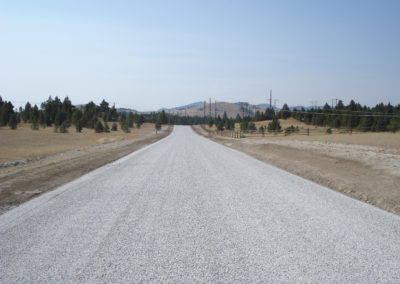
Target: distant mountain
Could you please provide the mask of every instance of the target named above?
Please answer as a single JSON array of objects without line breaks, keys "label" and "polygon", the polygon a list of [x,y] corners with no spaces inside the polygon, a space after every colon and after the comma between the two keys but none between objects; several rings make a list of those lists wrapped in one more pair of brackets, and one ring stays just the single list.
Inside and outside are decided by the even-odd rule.
[{"label": "distant mountain", "polygon": [[[258,104],[256,105],[257,107],[265,110],[265,109],[270,108],[270,104],[266,104],[266,103],[264,104]],[[280,110],[279,109],[278,107],[274,107],[274,106],[272,107],[276,110]]]},{"label": "distant mountain", "polygon": [[183,110],[192,108],[197,106],[202,105],[205,103],[203,102],[194,102],[196,103],[187,104],[189,105],[180,106],[172,108],[161,108],[160,111],[162,110],[166,111]]},{"label": "distant mountain", "polygon": [[295,109],[300,110],[303,108],[306,110],[313,109],[311,108],[317,109],[321,109],[324,107],[322,106],[289,106],[290,111],[291,110]]},{"label": "distant mountain", "polygon": [[236,117],[237,114],[248,116],[253,116],[258,111],[265,111],[265,108],[259,108],[258,106],[254,105],[244,102],[231,103],[225,102],[217,102],[215,107],[215,103],[211,103],[211,109],[209,103],[206,104],[205,111],[204,108],[204,102],[198,102],[184,106],[173,108],[164,108],[163,110],[170,114],[174,114],[184,116],[213,116],[218,115],[222,117],[226,111],[228,117]]},{"label": "distant mountain", "polygon": [[139,113],[138,111],[133,109],[127,108],[117,108],[117,112],[122,112],[131,113],[129,112],[135,113]]}]

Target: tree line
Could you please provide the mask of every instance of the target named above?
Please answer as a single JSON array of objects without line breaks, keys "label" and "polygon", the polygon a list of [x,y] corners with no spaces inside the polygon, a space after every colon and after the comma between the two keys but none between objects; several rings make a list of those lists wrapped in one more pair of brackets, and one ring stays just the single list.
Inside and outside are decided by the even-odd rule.
[{"label": "tree line", "polygon": [[[394,106],[389,103],[387,104],[380,103],[373,107],[363,106],[353,100],[352,99],[348,105],[344,105],[343,101],[339,100],[336,106],[332,107],[327,103],[322,107],[316,107],[307,109],[303,108],[298,109],[294,108],[292,109],[285,103],[278,112],[271,108],[267,108],[264,112],[258,111],[252,116],[246,116],[242,117],[238,113],[235,119],[227,117],[225,112],[223,117],[211,118],[207,121],[210,127],[215,125],[218,131],[227,130],[233,130],[236,122],[240,124],[240,130],[245,131],[274,132],[284,131],[283,130],[278,119],[286,119],[290,117],[310,125],[334,128],[342,128],[353,129],[361,131],[390,131],[395,132],[400,130],[400,105]],[[266,127],[260,126],[258,130],[254,122],[270,120]],[[298,127],[291,126],[284,130],[288,133],[299,132]]]},{"label": "tree line", "polygon": [[140,128],[145,121],[144,115],[130,112],[118,112],[116,108],[104,100],[98,105],[93,102],[77,106],[73,105],[69,98],[65,97],[62,101],[59,97],[52,98],[51,95],[45,102],[41,103],[40,107],[26,103],[25,107],[21,107],[16,111],[12,103],[5,101],[0,97],[0,126],[4,126],[8,125],[11,129],[16,129],[21,122],[30,124],[33,130],[39,130],[40,127],[54,127],[55,132],[63,133],[67,132],[69,127],[74,126],[77,132],[81,132],[83,128],[93,129],[96,133],[103,132],[117,131],[119,126],[125,132],[129,132],[132,127]]},{"label": "tree line", "polygon": [[373,107],[362,106],[353,100],[346,106],[340,99],[336,106],[332,107],[327,103],[322,107],[311,108],[307,110],[303,108],[290,110],[286,103],[278,113],[278,117],[285,118],[292,117],[307,124],[318,126],[325,126],[335,128],[342,128],[355,129],[361,131],[390,131],[395,132],[400,129],[400,105],[394,106],[389,103],[387,104],[380,103]]},{"label": "tree line", "polygon": [[[163,110],[159,112],[144,113],[120,112],[103,99],[98,106],[93,102],[78,106],[73,104],[67,96],[62,100],[56,96],[53,100],[51,96],[39,106],[26,103],[25,108],[21,107],[16,111],[12,103],[5,101],[0,97],[0,126],[8,126],[15,130],[20,122],[30,123],[33,130],[37,130],[41,127],[54,127],[54,131],[62,133],[67,132],[69,127],[74,126],[77,132],[81,132],[83,128],[94,129],[95,132],[103,132],[116,131],[119,127],[125,132],[129,132],[133,127],[140,128],[144,122],[154,123],[156,129],[160,129],[162,124],[188,125],[201,124],[215,125],[218,131],[235,129],[235,124],[239,123],[241,131],[266,131],[271,132],[282,131],[279,120],[291,117],[310,125],[338,128],[349,128],[364,131],[396,131],[400,129],[400,105],[393,106],[389,103],[386,105],[381,103],[373,107],[362,106],[352,100],[347,106],[340,100],[334,108],[327,104],[322,107],[294,109],[290,109],[286,103],[279,112],[269,107],[264,111],[257,111],[254,116],[237,114],[235,118],[228,117],[226,112],[221,116],[212,117],[202,116],[181,116],[167,113]],[[254,122],[271,120],[267,127],[261,126],[258,130]],[[294,128],[286,131],[298,131]]]}]

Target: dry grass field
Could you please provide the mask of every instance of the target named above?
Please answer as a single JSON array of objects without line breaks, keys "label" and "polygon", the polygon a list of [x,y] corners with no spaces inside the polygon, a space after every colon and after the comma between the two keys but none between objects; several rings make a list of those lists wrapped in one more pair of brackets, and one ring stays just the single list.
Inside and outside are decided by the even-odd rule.
[{"label": "dry grass field", "polygon": [[55,133],[52,127],[42,128],[36,131],[32,130],[29,124],[20,124],[16,130],[12,130],[7,127],[0,128],[0,163],[17,160],[35,157],[39,157],[51,155],[87,146],[117,141],[125,139],[131,139],[149,133],[154,132],[154,124],[148,123],[144,123],[140,129],[135,128],[131,129],[131,133],[125,133],[120,129],[106,133],[96,133],[91,129],[83,129],[81,133],[77,133],[73,127],[69,128],[67,133]]},{"label": "dry grass field", "polygon": [[69,134],[53,133],[52,128],[41,129],[33,132],[27,124],[16,130],[0,129],[0,155],[2,163],[0,163],[0,214],[43,193],[53,189],[80,176],[159,140],[167,136],[172,130],[172,126],[163,126],[162,131],[154,132],[154,124],[145,124],[139,129],[131,129],[131,133],[125,133],[121,131],[97,134],[92,130],[85,129],[81,134],[71,130]]},{"label": "dry grass field", "polygon": [[[382,147],[389,148],[400,149],[400,132],[395,133],[387,132],[353,132],[353,134],[342,133],[340,134],[326,134],[323,130],[318,134],[313,133],[309,136],[305,135],[299,135],[295,133],[290,135],[284,136],[283,134],[273,135],[266,135],[265,137],[257,136],[246,136],[246,139],[277,141],[314,141],[328,143],[334,143],[349,144]],[[301,129],[305,129],[309,128],[310,130],[315,129],[325,130],[328,127],[320,127],[309,125],[292,118],[285,119],[279,119],[282,128],[284,129],[292,125]],[[261,121],[255,122],[258,129],[261,126],[266,127],[270,121],[266,120],[267,121]],[[204,125],[204,129],[215,131],[216,129],[214,125],[211,129],[208,125]],[[240,129],[240,123],[235,123],[235,129]]]},{"label": "dry grass field", "polygon": [[[291,126],[298,127],[301,129],[308,129],[306,128],[313,129],[327,129],[327,127],[323,127],[308,125],[304,123],[293,118],[290,118],[286,119],[280,119],[279,121],[282,128],[283,129],[284,129]],[[267,125],[272,121],[270,120],[264,120],[266,121],[261,121],[255,122],[255,124],[257,127],[258,128],[261,126],[267,127]],[[235,124],[235,128],[240,128],[240,126],[239,124]]]}]

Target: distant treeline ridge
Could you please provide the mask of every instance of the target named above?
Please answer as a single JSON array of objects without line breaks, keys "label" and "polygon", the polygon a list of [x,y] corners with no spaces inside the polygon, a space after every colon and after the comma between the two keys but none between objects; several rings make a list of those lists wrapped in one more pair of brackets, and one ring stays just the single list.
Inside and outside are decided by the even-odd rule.
[{"label": "distant treeline ridge", "polygon": [[32,130],[37,130],[41,127],[53,127],[56,132],[67,132],[69,127],[74,126],[77,132],[81,132],[83,128],[93,129],[97,132],[106,132],[118,130],[118,125],[123,131],[128,132],[135,127],[139,129],[144,122],[156,123],[156,129],[162,124],[174,124],[185,125],[202,124],[215,125],[218,130],[233,130],[236,123],[240,123],[240,130],[258,130],[253,123],[257,121],[272,120],[267,128],[259,130],[280,131],[279,119],[285,119],[292,117],[307,124],[318,126],[323,126],[335,128],[349,128],[364,131],[396,131],[400,129],[400,105],[393,106],[389,103],[386,105],[382,103],[372,107],[362,106],[352,100],[346,107],[341,100],[333,107],[327,104],[323,108],[299,109],[291,109],[285,103],[279,112],[269,108],[263,112],[257,111],[254,116],[241,116],[237,114],[236,118],[229,118],[225,112],[222,117],[196,116],[182,116],[169,114],[164,111],[146,113],[120,112],[104,100],[98,105],[93,102],[77,107],[66,97],[62,100],[56,96],[53,100],[51,96],[38,107],[27,102],[25,106],[15,110],[11,102],[5,101],[0,97],[0,126],[8,126],[12,129],[16,129],[21,122],[31,124]]}]

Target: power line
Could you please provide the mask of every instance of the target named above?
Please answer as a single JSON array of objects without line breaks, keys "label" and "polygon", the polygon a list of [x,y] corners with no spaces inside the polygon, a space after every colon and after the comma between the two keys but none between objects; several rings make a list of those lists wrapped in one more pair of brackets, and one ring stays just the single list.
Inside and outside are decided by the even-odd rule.
[{"label": "power line", "polygon": [[344,114],[326,113],[317,112],[295,111],[285,110],[281,110],[281,112],[299,113],[304,114],[314,114],[319,115],[338,116],[346,116],[365,117],[381,117],[396,118],[400,118],[400,115],[395,115],[387,114],[389,115],[377,114],[352,114],[348,113]]}]

